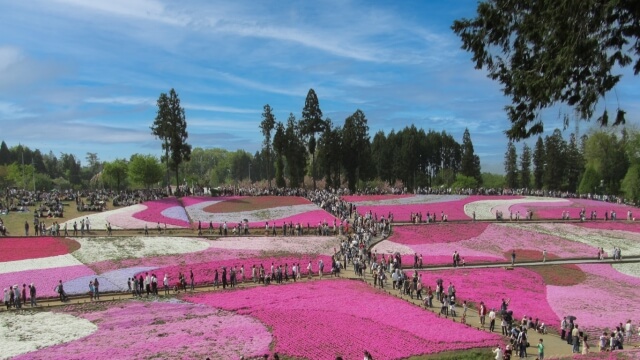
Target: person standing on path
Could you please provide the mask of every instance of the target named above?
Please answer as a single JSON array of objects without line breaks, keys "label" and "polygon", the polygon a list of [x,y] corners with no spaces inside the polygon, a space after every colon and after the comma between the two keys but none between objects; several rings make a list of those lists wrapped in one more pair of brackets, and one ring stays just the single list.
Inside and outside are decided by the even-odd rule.
[{"label": "person standing on path", "polygon": [[573,347],[572,352],[575,353],[580,353],[579,349],[579,345],[580,341],[579,334],[578,326],[576,323],[571,333],[571,335],[573,342]]},{"label": "person standing on path", "polygon": [[537,347],[538,349],[538,359],[540,360],[544,360],[544,348],[543,339],[539,339],[539,342]]},{"label": "person standing on path", "polygon": [[503,352],[501,347],[499,343],[496,348],[493,351],[493,352],[495,355],[495,360],[503,360]]},{"label": "person standing on path", "polygon": [[97,278],[97,276],[94,280],[94,298],[97,300],[99,300],[100,296],[99,295],[99,282]]},{"label": "person standing on path", "polygon": [[490,322],[489,329],[490,332],[493,332],[495,328],[496,313],[493,308],[492,308],[488,315],[489,317]]},{"label": "person standing on path", "polygon": [[512,264],[512,268],[515,264],[516,255],[515,250],[513,250],[511,256]]},{"label": "person standing on path", "polygon": [[478,311],[479,313],[479,319],[482,327],[483,329],[485,324],[486,308],[484,302],[480,302],[480,307]]},{"label": "person standing on path", "polygon": [[36,299],[36,288],[32,282],[29,286],[30,298],[31,307],[35,307],[37,306]]},{"label": "person standing on path", "polygon": [[544,263],[546,262],[546,258],[547,252],[545,248],[543,251],[543,258],[542,262]]}]

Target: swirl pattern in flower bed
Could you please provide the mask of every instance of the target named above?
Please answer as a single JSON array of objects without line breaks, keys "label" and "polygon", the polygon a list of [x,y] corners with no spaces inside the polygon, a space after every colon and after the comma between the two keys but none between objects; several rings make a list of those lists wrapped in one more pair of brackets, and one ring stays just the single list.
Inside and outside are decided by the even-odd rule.
[{"label": "swirl pattern in flower bed", "polygon": [[500,340],[498,335],[480,331],[435,315],[418,307],[374,289],[367,284],[349,280],[296,283],[284,286],[264,286],[237,291],[232,295],[219,292],[185,297],[190,301],[254,316],[271,328],[275,339],[275,351],[294,358],[320,359],[334,359],[338,355],[348,359],[361,357],[363,349],[367,349],[375,358],[386,359],[405,358],[414,355],[435,353],[447,350],[476,348],[494,344]]}]

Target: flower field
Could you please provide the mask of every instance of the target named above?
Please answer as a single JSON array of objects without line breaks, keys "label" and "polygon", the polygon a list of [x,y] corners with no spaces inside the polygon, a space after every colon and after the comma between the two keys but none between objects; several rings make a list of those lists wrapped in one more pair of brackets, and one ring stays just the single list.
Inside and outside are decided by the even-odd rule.
[{"label": "flower field", "polygon": [[264,196],[262,197],[190,197],[182,199],[185,209],[192,221],[192,227],[197,227],[198,221],[202,222],[202,227],[207,228],[209,223],[213,222],[216,230],[221,223],[227,222],[230,227],[246,220],[250,227],[264,228],[266,222],[271,226],[275,225],[281,227],[283,223],[299,223],[305,226],[308,224],[314,227],[321,222],[333,222],[335,217],[318,207],[307,199],[296,197]]},{"label": "flower field", "polygon": [[[81,322],[97,323],[97,329],[77,342],[66,338],[64,343],[22,355],[16,359],[49,359],[54,358],[77,359],[138,359],[159,358],[202,359],[207,356],[218,359],[229,359],[238,358],[242,355],[250,357],[268,353],[271,336],[263,324],[250,317],[231,313],[205,306],[175,302],[151,302],[129,301],[105,305],[91,304],[67,307],[61,310],[69,317],[75,317]],[[61,329],[60,333],[66,333],[66,329]],[[45,335],[36,330],[35,334]]]},{"label": "flower field", "polygon": [[[201,359],[207,357],[219,359],[255,358],[278,352],[283,358],[308,359],[361,358],[365,348],[377,359],[402,359],[417,355],[487,347],[504,342],[500,336],[476,329],[434,314],[360,281],[338,278],[253,286],[250,278],[252,266],[263,267],[268,275],[272,267],[299,263],[304,277],[309,261],[315,274],[322,259],[327,274],[341,239],[329,236],[281,236],[283,221],[314,225],[325,220],[331,224],[334,218],[305,199],[294,197],[245,197],[213,198],[190,197],[179,200],[166,199],[88,216],[95,230],[98,217],[129,230],[165,221],[168,227],[192,228],[200,215],[205,235],[211,220],[217,226],[225,217],[230,228],[245,217],[253,227],[248,236],[211,237],[149,236],[108,236],[0,238],[0,287],[35,283],[39,297],[56,297],[54,286],[61,280],[68,295],[87,294],[90,280],[99,279],[101,292],[126,292],[128,278],[149,272],[156,274],[160,283],[166,273],[174,286],[179,274],[193,271],[196,284],[212,284],[215,270],[245,267],[237,276],[242,286],[231,290],[173,294],[167,298],[90,303],[70,305],[43,312],[0,312],[0,356],[27,359],[62,358]],[[569,258],[594,258],[600,246],[610,255],[614,247],[622,248],[622,257],[640,256],[640,223],[626,221],[548,222],[508,221],[507,211],[533,210],[535,214],[585,206],[586,210],[614,205],[583,200],[474,196],[392,196],[349,196],[362,214],[368,209],[396,209],[377,212],[378,218],[391,210],[397,223],[415,211],[445,213],[451,221],[417,225],[395,224],[391,235],[370,249],[379,257],[400,253],[403,265],[412,266],[415,253],[423,256],[423,264],[450,266],[452,253],[457,250],[468,265],[510,261],[511,251],[516,250],[516,262],[540,260],[545,249],[548,259]],[[434,287],[438,278],[455,285],[457,300],[499,309],[502,298],[508,298],[517,321],[524,316],[538,318],[556,331],[563,316],[574,315],[579,325],[592,335],[632,318],[640,311],[640,263],[553,264],[513,268],[449,268],[445,270],[419,270],[423,285]],[[495,211],[504,211],[506,222],[468,221],[473,211],[478,219],[495,217]],[[277,227],[278,236],[264,235],[265,222]]]},{"label": "flower field", "polygon": [[53,237],[40,237],[38,238],[0,238],[0,262],[14,261],[47,257],[67,254],[75,249],[79,248],[79,244],[71,240]]},{"label": "flower field", "polygon": [[[378,291],[363,283],[346,280],[323,282],[300,283],[279,287],[261,287],[239,290],[236,296],[226,296],[223,292],[189,296],[184,300],[255,317],[271,328],[275,341],[275,351],[291,357],[313,359],[333,359],[338,355],[348,359],[360,358],[363,349],[368,349],[374,358],[387,359],[403,358],[413,355],[486,346],[500,340],[497,335],[481,332],[421,310],[417,307]],[[396,316],[386,316],[391,308]],[[448,331],[442,331],[445,326]]]},{"label": "flower field", "polygon": [[0,357],[8,358],[27,353],[34,354],[33,352],[46,347],[43,353],[50,350],[52,346],[74,341],[85,337],[97,331],[98,327],[88,320],[64,313],[43,311],[44,312],[14,314],[6,312],[0,313],[0,340],[2,346]]}]

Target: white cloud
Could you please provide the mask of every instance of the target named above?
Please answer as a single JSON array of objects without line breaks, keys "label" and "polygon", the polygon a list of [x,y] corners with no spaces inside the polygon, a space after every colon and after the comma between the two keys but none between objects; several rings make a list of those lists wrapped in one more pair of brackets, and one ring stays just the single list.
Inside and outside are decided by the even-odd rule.
[{"label": "white cloud", "polygon": [[33,117],[36,115],[28,112],[24,109],[12,103],[0,101],[0,120],[16,120]]},{"label": "white cloud", "polygon": [[[135,106],[139,105],[156,106],[156,100],[152,98],[129,96],[115,96],[113,97],[91,97],[84,100],[87,103],[116,105]],[[182,107],[189,110],[193,110],[213,112],[233,113],[244,114],[255,114],[261,112],[258,110],[214,105],[186,103],[181,103]]]},{"label": "white cloud", "polygon": [[76,0],[57,0],[58,3],[78,8],[83,8],[91,12],[105,15],[109,15],[125,17],[137,20],[145,20],[158,22],[170,25],[178,25],[183,26],[187,24],[189,20],[187,17],[166,11],[166,7],[161,2],[153,0],[138,0],[134,1],[122,0],[111,0],[107,1],[103,0],[90,1]]}]

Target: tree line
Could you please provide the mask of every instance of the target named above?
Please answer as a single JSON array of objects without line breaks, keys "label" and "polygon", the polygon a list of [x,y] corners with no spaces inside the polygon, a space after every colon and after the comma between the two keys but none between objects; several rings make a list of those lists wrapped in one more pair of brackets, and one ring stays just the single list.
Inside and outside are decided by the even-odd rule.
[{"label": "tree line", "polygon": [[581,194],[624,196],[627,200],[636,203],[640,200],[640,132],[630,127],[626,127],[617,132],[611,129],[593,131],[579,138],[574,134],[570,134],[568,142],[563,138],[560,130],[556,129],[551,135],[544,137],[539,136],[532,150],[525,142],[519,156],[513,142],[509,142],[505,153],[504,166],[505,171],[504,187],[512,189],[524,188],[528,189],[560,191]]}]

